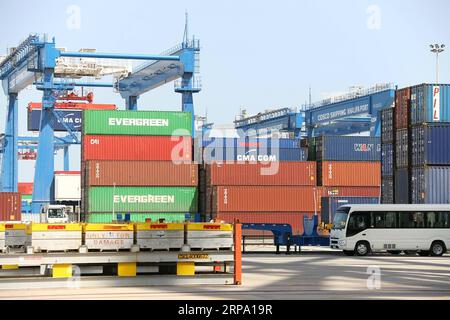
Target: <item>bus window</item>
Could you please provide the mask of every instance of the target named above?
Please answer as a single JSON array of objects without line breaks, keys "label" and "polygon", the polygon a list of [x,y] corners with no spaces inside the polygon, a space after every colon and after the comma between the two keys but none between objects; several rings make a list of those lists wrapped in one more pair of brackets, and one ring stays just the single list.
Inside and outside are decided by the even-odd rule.
[{"label": "bus window", "polygon": [[351,209],[347,207],[348,208],[343,207],[345,208],[340,208],[340,209],[336,211],[335,216],[333,222],[333,229],[335,229],[340,230],[345,229],[346,224],[349,210]]},{"label": "bus window", "polygon": [[397,228],[397,220],[398,214],[394,212],[387,212],[386,215],[386,219],[385,217],[386,223],[386,228]]},{"label": "bus window", "polygon": [[450,213],[448,212],[436,212],[436,217],[435,228],[450,228]]},{"label": "bus window", "polygon": [[410,212],[407,212],[399,214],[399,227],[402,228],[416,228],[417,221],[415,216],[414,213]]},{"label": "bus window", "polygon": [[434,212],[428,212],[426,213],[427,219],[427,227],[430,228],[435,228],[436,226],[436,217],[438,213]]},{"label": "bus window", "polygon": [[355,235],[369,228],[370,224],[371,216],[370,212],[355,212],[350,215],[350,216],[347,228],[347,236],[350,237]]},{"label": "bus window", "polygon": [[421,212],[415,212],[414,215],[415,215],[416,227],[419,228],[425,228],[427,225],[426,221],[426,217],[425,213]]},{"label": "bus window", "polygon": [[386,227],[385,214],[384,212],[372,212],[373,221],[372,226],[375,228],[384,228]]}]

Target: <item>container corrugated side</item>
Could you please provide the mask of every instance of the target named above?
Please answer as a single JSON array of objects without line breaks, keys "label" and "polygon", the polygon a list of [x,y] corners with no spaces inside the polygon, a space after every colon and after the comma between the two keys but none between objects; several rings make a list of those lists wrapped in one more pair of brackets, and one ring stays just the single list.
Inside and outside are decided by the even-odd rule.
[{"label": "container corrugated side", "polygon": [[322,164],[322,186],[381,186],[381,162],[364,162],[324,161]]},{"label": "container corrugated side", "polygon": [[328,187],[321,187],[320,192],[321,196],[338,196],[347,197],[351,196],[358,197],[379,197],[381,190],[379,186],[371,187],[353,187],[333,186]]},{"label": "container corrugated side", "polygon": [[191,113],[187,112],[153,111],[138,111],[116,110],[112,111],[96,110],[85,110],[83,113],[83,134],[88,135],[137,135],[176,136],[190,136],[192,131],[192,118]]},{"label": "container corrugated side", "polygon": [[315,187],[292,186],[220,186],[213,188],[212,195],[212,211],[217,212],[310,212],[318,210],[320,201],[320,189]]},{"label": "container corrugated side", "polygon": [[32,195],[33,191],[33,185],[35,185],[31,182],[19,182],[18,185],[18,192],[22,194],[23,195]]},{"label": "container corrugated side", "polygon": [[197,212],[197,188],[193,187],[99,187],[91,187],[88,191],[89,195],[87,208],[87,212],[94,213],[110,212],[125,213],[140,213],[163,212]]},{"label": "container corrugated side", "polygon": [[82,160],[134,160],[185,161],[192,161],[192,141],[191,137],[174,137],[152,136],[113,136],[91,135],[87,135],[82,137]]},{"label": "container corrugated side", "polygon": [[[186,220],[187,214],[183,213],[131,213],[130,216],[130,222],[145,222],[149,219],[152,221],[158,221],[163,218],[166,222],[182,222]],[[86,223],[110,223],[117,220],[117,214],[115,219],[111,213],[90,213],[85,215]],[[124,216],[122,214],[122,219]]]},{"label": "container corrugated side", "polygon": [[382,176],[392,176],[394,173],[394,156],[395,154],[394,149],[394,145],[392,144],[383,144],[382,147],[382,157],[381,164],[382,172]]},{"label": "container corrugated side", "polygon": [[429,167],[421,167],[413,168],[411,173],[412,177],[411,179],[412,203],[419,204],[450,204],[450,166],[431,166]]},{"label": "container corrugated side", "polygon": [[17,192],[0,192],[0,221],[21,221],[21,194]]},{"label": "container corrugated side", "polygon": [[312,186],[316,186],[316,166],[315,162],[275,162],[270,164],[252,163],[245,163],[227,164],[217,165],[219,164],[206,165],[206,181],[207,185],[219,186],[236,185],[253,185],[260,186],[264,185],[273,186],[281,185],[296,186],[308,185]]},{"label": "container corrugated side", "polygon": [[394,141],[394,108],[388,108],[381,111],[381,139],[382,143],[388,143],[386,144],[393,143]]},{"label": "container corrugated side", "polygon": [[267,162],[290,161],[307,161],[308,152],[306,148],[292,149],[268,149],[246,148],[242,147],[234,148],[221,148],[207,147],[202,150],[203,161],[208,164],[214,163],[235,162]]},{"label": "container corrugated side", "polygon": [[376,137],[352,136],[321,136],[316,141],[316,159],[324,161],[381,161],[381,139]]},{"label": "container corrugated side", "polygon": [[395,203],[398,204],[409,204],[410,202],[410,179],[409,170],[410,169],[406,168],[404,169],[400,169],[396,170],[395,174],[394,183],[394,189],[395,197],[394,195]]},{"label": "container corrugated side", "polygon": [[395,152],[396,160],[396,168],[407,168],[409,165],[409,155],[410,157],[409,148],[409,130],[407,129],[400,129],[402,130],[397,130],[396,135],[396,148]]},{"label": "container corrugated side", "polygon": [[421,124],[427,122],[450,122],[450,84],[421,84],[412,88],[411,101],[411,124]]},{"label": "container corrugated side", "polygon": [[450,165],[450,124],[439,123],[439,124],[428,124],[416,126],[411,129],[411,141],[412,151],[411,158],[413,166],[434,165]]},{"label": "container corrugated side", "polygon": [[386,204],[394,204],[394,176],[383,176],[382,178],[381,193],[381,203]]},{"label": "container corrugated side", "polygon": [[[291,225],[293,234],[296,235],[301,235],[303,232],[303,219],[306,215],[309,219],[315,214],[312,212],[270,212],[256,213],[234,212],[221,212],[214,215],[213,214],[213,218],[224,221],[228,223],[234,222],[234,219],[238,219],[242,223],[264,223],[268,224],[272,223],[279,224],[287,224]],[[249,234],[248,230],[243,230],[243,234]],[[267,235],[273,236],[273,234],[271,233]]]},{"label": "container corrugated side", "polygon": [[332,223],[334,219],[335,213],[339,207],[344,205],[355,204],[380,204],[380,197],[321,197],[321,222]]},{"label": "container corrugated side", "polygon": [[300,146],[300,139],[285,139],[267,138],[247,137],[245,138],[215,138],[207,139],[202,141],[202,147],[215,148],[234,148],[259,149],[263,148],[270,149],[274,148],[285,149],[298,149]]},{"label": "container corrugated side", "polygon": [[193,163],[189,164],[182,163],[178,164],[168,161],[97,161],[93,160],[86,162],[87,177],[86,186],[111,186],[115,183],[118,186],[198,186],[198,165]]},{"label": "container corrugated side", "polygon": [[403,129],[408,127],[409,123],[409,119],[411,99],[411,88],[410,87],[397,90],[395,96],[395,125],[396,129]]}]

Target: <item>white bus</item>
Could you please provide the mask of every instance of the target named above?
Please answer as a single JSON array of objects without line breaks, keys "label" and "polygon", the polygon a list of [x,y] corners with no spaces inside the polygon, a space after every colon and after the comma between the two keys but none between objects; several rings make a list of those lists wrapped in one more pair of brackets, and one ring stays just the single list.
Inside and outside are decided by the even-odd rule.
[{"label": "white bus", "polygon": [[363,256],[376,251],[386,251],[393,254],[398,254],[403,251],[410,252],[416,252],[422,256],[442,256],[450,246],[450,205],[343,205],[336,211],[330,236],[330,244],[331,248],[343,250],[346,255],[354,255]]}]

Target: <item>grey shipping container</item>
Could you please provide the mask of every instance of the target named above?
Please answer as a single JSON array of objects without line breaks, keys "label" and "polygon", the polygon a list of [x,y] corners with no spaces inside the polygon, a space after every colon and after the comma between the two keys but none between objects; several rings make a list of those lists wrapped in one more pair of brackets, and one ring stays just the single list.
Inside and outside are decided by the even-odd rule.
[{"label": "grey shipping container", "polygon": [[393,144],[383,144],[382,147],[382,155],[381,160],[382,166],[382,176],[392,176],[394,173],[394,156],[395,152]]},{"label": "grey shipping container", "polygon": [[412,169],[411,187],[412,191],[412,203],[417,204],[450,204],[450,166],[437,166],[429,167],[425,166]]},{"label": "grey shipping container", "polygon": [[380,200],[378,197],[321,197],[321,222],[329,223],[333,222],[336,210],[341,206],[349,204],[379,204]]},{"label": "grey shipping container", "polygon": [[395,183],[394,191],[395,197],[394,199],[396,204],[409,204],[410,202],[410,192],[409,169],[407,168],[403,168],[405,169],[400,169],[396,170],[395,174],[394,185]]},{"label": "grey shipping container", "polygon": [[386,204],[394,204],[394,176],[383,176],[382,178],[381,193],[381,203]]},{"label": "grey shipping container", "polygon": [[381,135],[382,143],[393,143],[394,139],[394,108],[388,108],[381,111]]},{"label": "grey shipping container", "polygon": [[396,168],[407,168],[409,164],[409,153],[408,149],[409,139],[409,134],[408,129],[401,129],[396,131],[396,148],[395,152],[396,158]]},{"label": "grey shipping container", "polygon": [[321,161],[381,161],[381,139],[377,137],[355,136],[321,136],[316,139],[316,160]]},{"label": "grey shipping container", "polygon": [[434,165],[450,165],[450,123],[437,123],[435,124],[427,124],[416,126],[411,129],[411,160],[413,166]]}]

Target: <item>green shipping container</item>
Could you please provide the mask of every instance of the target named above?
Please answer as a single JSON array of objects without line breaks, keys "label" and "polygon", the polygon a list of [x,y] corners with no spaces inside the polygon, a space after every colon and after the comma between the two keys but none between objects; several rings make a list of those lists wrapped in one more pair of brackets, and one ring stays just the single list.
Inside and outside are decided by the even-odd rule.
[{"label": "green shipping container", "polygon": [[192,131],[192,124],[191,113],[187,112],[144,111],[125,111],[85,110],[83,113],[83,134],[88,135],[144,135],[167,136],[190,136]]},{"label": "green shipping container", "polygon": [[197,188],[193,187],[99,187],[91,187],[89,192],[87,208],[87,212],[101,213],[99,212],[134,213],[172,212],[197,212]]},{"label": "green shipping container", "polygon": [[[186,219],[186,214],[182,213],[139,213],[133,214],[133,212],[130,216],[130,222],[146,222],[146,219],[151,219],[152,222],[156,222],[160,219],[165,219],[165,222],[184,222]],[[86,215],[85,219],[87,223],[110,223],[114,220],[117,220],[117,213],[113,219],[112,213],[91,213]],[[124,219],[124,215],[122,215],[122,219]]]}]

